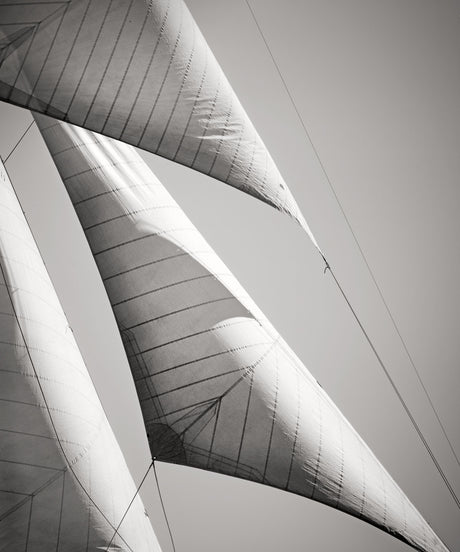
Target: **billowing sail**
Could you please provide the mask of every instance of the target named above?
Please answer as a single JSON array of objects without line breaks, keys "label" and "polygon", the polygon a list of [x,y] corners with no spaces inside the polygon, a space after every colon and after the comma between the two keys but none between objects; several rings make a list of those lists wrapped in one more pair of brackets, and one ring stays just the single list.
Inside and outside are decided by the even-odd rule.
[{"label": "billowing sail", "polygon": [[49,2],[15,2],[0,0],[0,98],[7,101],[101,133],[152,152],[192,168],[244,191],[289,214],[301,223],[313,239],[297,206],[265,146],[254,128],[182,0],[130,0],[72,0]]},{"label": "billowing sail", "polygon": [[89,551],[160,552],[159,546],[139,496],[128,506],[137,492],[117,443],[110,427],[17,199],[3,167],[0,162],[0,532],[0,551],[68,552]]},{"label": "billowing sail", "polygon": [[163,461],[193,466],[262,483],[317,500],[375,525],[422,551],[447,551],[443,544],[314,379],[265,318],[135,151],[128,146],[69,125],[38,117],[37,121],[77,212],[102,277],[122,336],[137,389],[153,457]]}]

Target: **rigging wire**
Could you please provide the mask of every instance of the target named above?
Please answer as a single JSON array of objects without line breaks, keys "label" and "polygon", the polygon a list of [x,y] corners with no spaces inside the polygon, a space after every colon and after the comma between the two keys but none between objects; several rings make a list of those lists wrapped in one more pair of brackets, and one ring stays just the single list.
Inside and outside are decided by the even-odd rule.
[{"label": "rigging wire", "polygon": [[176,548],[175,544],[170,525],[164,504],[159,483],[158,477],[155,465],[156,458],[154,457],[152,461],[153,470],[158,492],[159,497],[163,512],[166,523],[169,533],[172,546],[173,552],[176,552]]},{"label": "rigging wire", "polygon": [[410,420],[418,435],[425,447],[453,498],[458,508],[460,508],[460,501],[435,456],[431,448],[425,438],[419,426],[393,380],[369,336],[351,304],[336,277],[330,268],[326,260],[323,255],[323,259],[326,264],[326,269],[330,271],[333,278],[336,284],[365,337],[373,352],[377,360]]},{"label": "rigging wire", "polygon": [[[452,453],[460,468],[460,460],[449,438],[431,397],[424,383],[394,318],[387,302],[371,268],[349,220],[343,208],[330,178],[315,146],[308,130],[275,58],[249,1],[245,0],[246,4],[279,76],[309,143],[316,157],[327,182],[347,225],[389,317],[425,395],[435,416]],[[413,426],[457,505],[460,510],[460,501],[435,456],[421,430],[388,371],[359,318],[352,306],[323,253],[319,251],[325,263],[325,271],[329,271],[369,344],[390,384],[394,390]]]},{"label": "rigging wire", "polygon": [[7,156],[3,161],[4,164],[6,164],[8,160],[15,151],[22,141],[23,139],[34,124],[35,120],[33,119],[16,143],[10,152]]},{"label": "rigging wire", "polygon": [[152,468],[153,464],[153,459],[149,465],[143,477],[126,509],[121,518],[120,521],[116,527],[114,532],[106,548],[106,552],[109,551],[114,538],[118,533],[119,529],[130,509],[134,501],[139,493],[142,486],[149,473]]}]

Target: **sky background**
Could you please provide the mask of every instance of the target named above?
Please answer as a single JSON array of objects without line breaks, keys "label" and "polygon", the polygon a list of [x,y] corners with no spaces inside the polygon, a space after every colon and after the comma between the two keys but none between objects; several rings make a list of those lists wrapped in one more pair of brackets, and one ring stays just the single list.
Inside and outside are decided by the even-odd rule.
[{"label": "sky background", "polygon": [[[345,212],[458,455],[460,451],[460,293],[460,215],[460,153],[460,1],[388,0],[295,1],[249,0]],[[149,165],[221,257],[451,550],[460,550],[460,513],[426,453],[339,293],[318,252],[296,224],[269,207],[212,179],[149,154],[143,154]],[[187,0],[189,8],[297,200],[313,232],[457,493],[460,494],[460,470],[439,428],[311,146],[300,123],[245,1]],[[112,425],[137,483],[151,460],[128,366],[110,308],[83,234],[37,129],[33,127],[6,165]],[[182,467],[158,464],[157,470],[177,552],[288,551],[402,552],[409,547],[360,521],[309,500],[252,483]],[[32,118],[27,111],[1,104],[0,155],[5,158]],[[141,492],[164,552],[171,550],[153,476],[149,476]]]}]

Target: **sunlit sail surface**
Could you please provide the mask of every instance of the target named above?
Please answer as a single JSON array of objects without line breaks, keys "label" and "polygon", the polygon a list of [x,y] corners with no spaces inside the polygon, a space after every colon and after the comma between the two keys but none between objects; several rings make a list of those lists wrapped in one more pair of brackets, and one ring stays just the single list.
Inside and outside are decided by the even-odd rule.
[{"label": "sunlit sail surface", "polygon": [[47,2],[15,2],[0,0],[0,98],[7,101],[101,133],[155,153],[201,172],[250,194],[290,215],[301,223],[314,240],[295,202],[261,139],[250,121],[184,3],[180,0],[131,1],[93,0],[78,0]]},{"label": "sunlit sail surface", "polygon": [[105,285],[124,343],[138,392],[153,457],[163,461],[193,466],[262,483],[317,500],[375,525],[422,551],[447,551],[442,543],[311,375],[262,314],[134,150],[128,146],[71,126],[38,116],[37,121],[79,217]]},{"label": "sunlit sail surface", "polygon": [[127,508],[137,492],[121,452],[112,432],[49,277],[4,167],[0,164],[0,467],[0,551],[5,552],[28,550],[36,552],[64,552],[112,550],[127,552],[161,552],[139,496]]}]

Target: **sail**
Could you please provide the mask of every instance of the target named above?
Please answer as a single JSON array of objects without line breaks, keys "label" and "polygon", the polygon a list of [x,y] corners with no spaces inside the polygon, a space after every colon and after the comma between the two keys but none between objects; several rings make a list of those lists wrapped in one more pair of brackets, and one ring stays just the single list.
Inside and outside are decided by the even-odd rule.
[{"label": "sail", "polygon": [[8,0],[0,0],[0,98],[5,100],[126,142],[192,168],[250,194],[290,215],[302,225],[316,244],[296,204],[266,148],[246,114],[183,1],[179,0],[132,1],[84,0],[15,3]]},{"label": "sail", "polygon": [[130,504],[137,491],[110,427],[37,248],[5,170],[0,163],[0,447],[0,551],[66,552],[107,550],[129,552],[160,552],[159,546],[139,496]]},{"label": "sail", "polygon": [[422,551],[447,551],[439,539],[308,371],[258,309],[133,148],[69,125],[38,116],[37,122],[63,180],[85,232],[110,300],[134,377],[153,457],[162,461],[192,466],[265,484],[313,499],[348,513],[381,528]]}]

